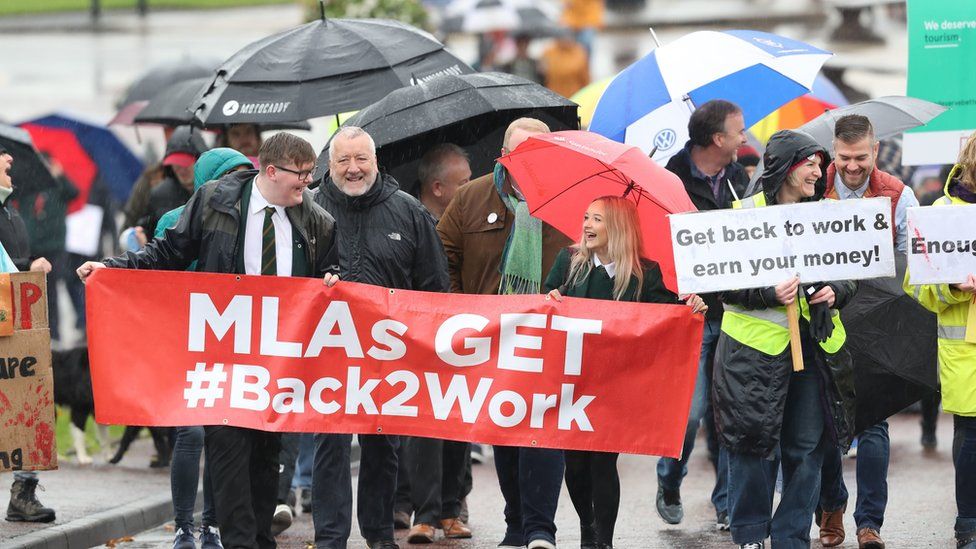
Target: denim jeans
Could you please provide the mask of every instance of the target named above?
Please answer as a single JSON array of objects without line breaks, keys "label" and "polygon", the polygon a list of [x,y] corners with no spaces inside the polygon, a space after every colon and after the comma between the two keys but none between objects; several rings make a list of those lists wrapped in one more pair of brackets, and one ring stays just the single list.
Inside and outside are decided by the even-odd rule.
[{"label": "denim jeans", "polygon": [[772,508],[777,472],[777,461],[757,455],[729,451],[729,511],[733,541],[737,544],[757,543],[771,536],[773,548],[809,548],[811,522],[820,491],[820,478],[824,448],[826,444],[819,374],[809,369],[792,374],[782,423],[779,455],[782,464],[783,480],[782,498],[774,514]]},{"label": "denim jeans", "polygon": [[554,518],[562,485],[565,462],[563,450],[501,446],[494,446],[494,459],[499,485],[505,501],[506,534],[502,544],[520,546],[540,538],[554,544],[556,528]]},{"label": "denim jeans", "polygon": [[312,485],[312,472],[314,461],[315,444],[314,439],[314,435],[310,433],[300,433],[298,452],[294,474],[292,478],[292,488],[310,489]]},{"label": "denim jeans", "polygon": [[[704,328],[699,365],[693,397],[684,440],[681,459],[661,458],[657,465],[658,485],[667,490],[678,490],[687,471],[687,465],[695,445],[696,436],[701,422],[710,411],[712,362],[713,362],[720,332],[721,321],[706,321]],[[718,472],[727,470],[723,463],[716,463],[716,483],[712,498],[717,512],[726,511],[727,489],[727,475]]]},{"label": "denim jeans", "polygon": [[[882,421],[859,434],[858,441],[856,466],[857,498],[854,516],[857,528],[871,528],[879,531],[883,524],[888,495],[887,476],[890,453],[890,444],[887,421]],[[829,446],[825,449],[822,473],[822,485],[820,495],[820,507],[825,511],[838,511],[847,504],[849,495],[843,478],[842,455],[839,448]]]},{"label": "denim jeans", "polygon": [[[171,466],[171,488],[176,526],[193,525],[193,515],[199,481],[200,459],[204,446],[204,428],[200,426],[177,427]],[[204,505],[202,523],[209,526],[217,526],[217,519],[213,501],[213,492],[210,471],[209,459],[204,463],[203,485]]]},{"label": "denim jeans", "polygon": [[954,439],[953,458],[955,469],[955,488],[957,508],[957,515],[955,527],[956,534],[969,534],[976,533],[976,417],[954,416]]},{"label": "denim jeans", "polygon": [[[312,511],[316,548],[321,549],[346,549],[351,530],[352,499],[350,459],[351,434],[316,434],[312,490]],[[400,440],[397,436],[375,435],[359,435],[361,450],[357,496],[357,517],[361,533],[368,542],[394,539],[393,510],[397,471],[397,448]]]}]

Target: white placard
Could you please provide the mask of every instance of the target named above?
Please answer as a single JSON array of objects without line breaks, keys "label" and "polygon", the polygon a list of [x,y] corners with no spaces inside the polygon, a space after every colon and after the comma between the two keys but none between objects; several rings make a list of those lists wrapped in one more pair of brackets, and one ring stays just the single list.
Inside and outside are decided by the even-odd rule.
[{"label": "white placard", "polygon": [[910,274],[910,283],[914,285],[922,284],[960,283],[965,281],[968,275],[976,272],[976,205],[947,207],[942,206],[914,207],[907,209],[908,232],[910,236],[908,244],[908,266]]},{"label": "white placard", "polygon": [[893,276],[895,272],[890,199],[886,197],[837,201],[831,200],[799,204],[735,210],[721,210],[669,215],[679,292],[685,294],[774,286],[798,273],[802,282],[863,279]]},{"label": "white placard", "polygon": [[90,204],[86,204],[79,210],[66,217],[66,240],[65,247],[68,252],[90,257],[99,255],[100,236],[104,212],[103,208]]}]

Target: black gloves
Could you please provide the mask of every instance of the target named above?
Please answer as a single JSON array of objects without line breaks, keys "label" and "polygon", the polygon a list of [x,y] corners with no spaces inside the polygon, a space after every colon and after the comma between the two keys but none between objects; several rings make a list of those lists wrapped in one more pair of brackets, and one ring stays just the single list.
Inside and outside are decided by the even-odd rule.
[{"label": "black gloves", "polygon": [[809,324],[811,337],[818,342],[825,342],[831,335],[833,330],[833,326],[830,308],[826,302],[814,304],[809,304],[809,302],[813,295],[827,285],[820,283],[803,286],[804,295],[807,300],[809,305],[810,319]]}]

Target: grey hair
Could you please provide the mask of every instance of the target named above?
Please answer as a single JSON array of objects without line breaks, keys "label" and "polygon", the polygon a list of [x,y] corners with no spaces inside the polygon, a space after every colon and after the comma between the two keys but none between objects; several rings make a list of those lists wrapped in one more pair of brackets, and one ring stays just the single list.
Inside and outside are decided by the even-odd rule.
[{"label": "grey hair", "polygon": [[427,186],[435,180],[441,177],[446,167],[446,160],[452,156],[462,157],[465,161],[469,161],[469,155],[465,150],[457,145],[450,143],[443,143],[433,147],[422,157],[418,166],[418,179],[422,186]]},{"label": "grey hair", "polygon": [[334,149],[331,145],[331,143],[335,143],[338,139],[354,139],[364,135],[368,140],[371,152],[374,157],[376,156],[376,147],[375,142],[368,132],[357,126],[343,126],[333,136],[329,148],[329,160],[330,162],[334,161]]}]

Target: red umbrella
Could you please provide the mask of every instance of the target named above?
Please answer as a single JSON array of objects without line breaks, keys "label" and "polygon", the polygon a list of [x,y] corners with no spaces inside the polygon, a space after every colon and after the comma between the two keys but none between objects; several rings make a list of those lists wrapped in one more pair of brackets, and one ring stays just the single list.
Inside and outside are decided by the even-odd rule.
[{"label": "red umbrella", "polygon": [[644,256],[659,263],[667,286],[673,290],[677,288],[668,214],[696,211],[679,178],[653,161],[638,148],[613,141],[595,133],[583,131],[564,131],[532,136],[510,153],[498,159],[511,174],[525,198],[531,213],[574,240],[580,239],[583,216],[589,204],[598,197],[609,195],[631,196],[638,208],[644,245]]},{"label": "red umbrella", "polygon": [[67,177],[79,190],[78,196],[69,204],[68,213],[72,213],[81,209],[87,202],[89,191],[99,169],[71,131],[66,129],[53,128],[27,123],[20,126],[30,133],[37,149],[41,152],[46,153],[58,161]]}]

